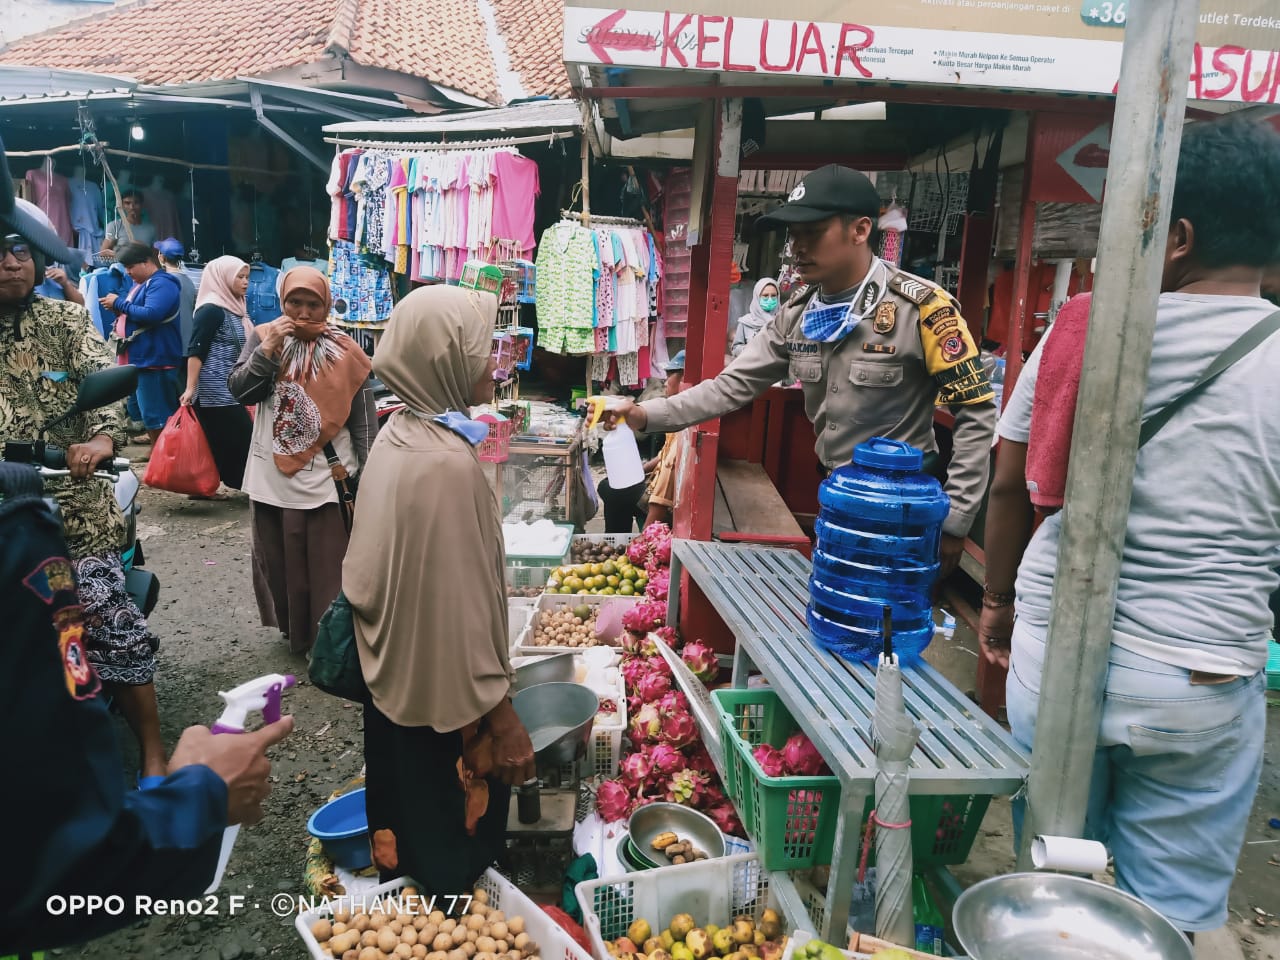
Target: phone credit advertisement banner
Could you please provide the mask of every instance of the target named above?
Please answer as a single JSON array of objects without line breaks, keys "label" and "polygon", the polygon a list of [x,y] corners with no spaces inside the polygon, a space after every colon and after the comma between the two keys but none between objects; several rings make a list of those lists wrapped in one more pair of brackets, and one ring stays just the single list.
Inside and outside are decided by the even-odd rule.
[{"label": "phone credit advertisement banner", "polygon": [[[984,86],[1010,90],[1084,94],[1113,94],[1118,84],[1124,29],[1142,29],[1128,18],[1128,0],[1043,3],[1014,0],[901,0],[897,3],[825,0],[804,4],[778,4],[769,0],[681,0],[682,10],[662,9],[662,0],[624,9],[595,6],[600,0],[568,0],[565,11],[564,59],[569,63],[790,77]],[[1189,98],[1273,104],[1280,98],[1280,5],[1279,0],[1238,0],[1202,6],[1189,76]],[[801,12],[811,19],[791,19]]]}]

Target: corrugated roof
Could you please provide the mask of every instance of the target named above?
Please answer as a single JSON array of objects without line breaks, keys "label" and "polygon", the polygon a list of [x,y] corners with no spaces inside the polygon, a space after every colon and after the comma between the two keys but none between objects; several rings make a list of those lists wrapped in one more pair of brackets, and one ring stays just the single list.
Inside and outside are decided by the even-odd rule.
[{"label": "corrugated roof", "polygon": [[0,101],[35,100],[97,94],[126,93],[136,88],[137,82],[133,78],[38,67],[0,65]]},{"label": "corrugated roof", "polygon": [[[287,3],[265,3],[260,0],[133,0],[106,12],[22,39],[0,51],[0,63],[38,65],[59,70],[127,74],[144,83],[165,84],[259,76],[332,57],[347,56],[358,64],[404,73],[494,103],[498,98],[497,74],[477,0],[291,0]],[[561,60],[562,0],[491,0],[512,64],[528,94],[566,94],[569,86]]]},{"label": "corrugated roof", "polygon": [[528,101],[506,107],[458,112],[429,117],[408,117],[379,120],[346,121],[325,125],[325,133],[358,134],[380,134],[400,136],[427,134],[492,133],[564,130],[577,128],[581,122],[580,107],[576,101],[561,99]]}]

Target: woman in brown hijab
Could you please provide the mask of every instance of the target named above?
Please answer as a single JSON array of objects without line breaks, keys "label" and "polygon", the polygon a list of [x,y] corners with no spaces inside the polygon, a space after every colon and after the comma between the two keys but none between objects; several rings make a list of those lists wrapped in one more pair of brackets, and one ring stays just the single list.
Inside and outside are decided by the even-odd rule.
[{"label": "woman in brown hijab", "polygon": [[365,708],[366,801],[373,857],[384,880],[408,874],[430,895],[468,889],[503,850],[512,785],[534,776],[532,745],[511,704],[503,541],[497,505],[473,445],[484,437],[486,428],[464,418],[470,405],[492,399],[494,366],[490,354],[497,304],[491,294],[443,285],[415,289],[396,306],[374,359],[374,372],[407,405],[384,425],[372,449],[343,572],[343,590],[352,606],[361,665],[373,699]]},{"label": "woman in brown hijab", "polygon": [[340,591],[342,560],[348,540],[347,519],[340,504],[325,449],[332,451],[348,474],[355,477],[367,457],[376,422],[367,356],[353,340],[328,322],[331,295],[326,277],[312,267],[296,267],[282,277],[280,294],[285,315],[251,331],[227,381],[231,392],[241,404],[258,404],[242,489],[251,497],[253,533],[252,563],[254,587],[263,624],[283,631],[294,653],[310,649],[320,617]]}]

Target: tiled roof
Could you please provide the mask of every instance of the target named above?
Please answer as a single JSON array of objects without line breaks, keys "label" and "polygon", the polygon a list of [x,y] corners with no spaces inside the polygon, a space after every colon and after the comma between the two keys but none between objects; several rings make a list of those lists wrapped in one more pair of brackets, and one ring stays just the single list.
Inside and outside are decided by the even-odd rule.
[{"label": "tiled roof", "polygon": [[493,0],[499,29],[504,36],[512,68],[518,73],[528,94],[561,97],[569,96],[570,86],[562,57],[564,10],[563,0]]},{"label": "tiled roof", "polygon": [[72,22],[63,27],[24,38],[0,51],[0,61],[127,75],[146,83],[174,83],[231,78],[246,74],[262,74],[319,59],[323,53],[335,0],[291,0],[287,3],[264,3],[254,0],[141,0],[121,5],[105,13]]},{"label": "tiled roof", "polygon": [[[286,3],[265,3],[261,0],[133,0],[104,13],[22,39],[0,51],[0,62],[128,75],[144,83],[180,83],[263,75],[345,52],[355,63],[413,75],[491,102],[498,98],[495,65],[477,0],[290,0]],[[528,95],[567,93],[568,83],[561,60],[562,0],[491,0],[512,61]]]}]

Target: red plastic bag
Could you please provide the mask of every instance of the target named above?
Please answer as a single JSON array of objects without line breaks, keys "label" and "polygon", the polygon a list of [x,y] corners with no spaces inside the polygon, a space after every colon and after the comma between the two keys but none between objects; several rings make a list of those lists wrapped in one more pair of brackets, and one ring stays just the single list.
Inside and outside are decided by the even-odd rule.
[{"label": "red plastic bag", "polygon": [[171,492],[204,497],[212,497],[218,490],[220,477],[207,440],[192,408],[183,404],[168,421],[155,443],[143,480],[146,485]]}]

